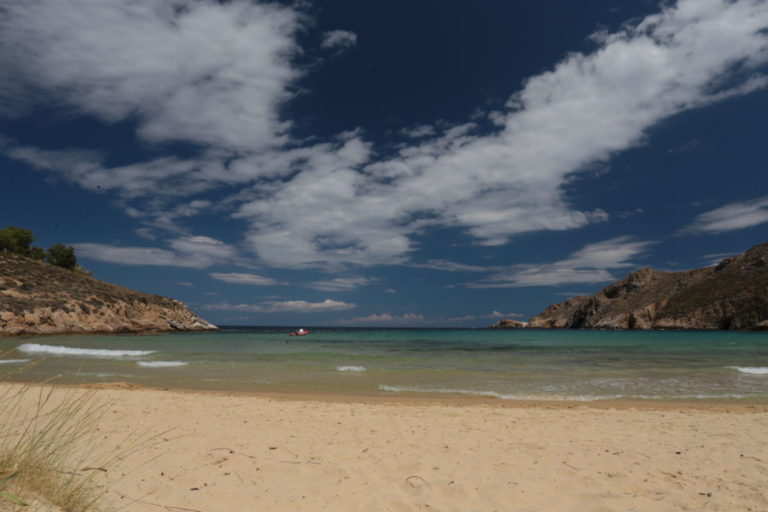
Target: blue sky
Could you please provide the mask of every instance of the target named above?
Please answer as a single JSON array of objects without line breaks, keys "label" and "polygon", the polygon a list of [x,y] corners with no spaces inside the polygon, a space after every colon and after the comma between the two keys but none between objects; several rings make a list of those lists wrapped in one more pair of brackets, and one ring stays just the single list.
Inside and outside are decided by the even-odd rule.
[{"label": "blue sky", "polygon": [[485,326],[502,317],[525,319],[571,295],[592,293],[635,269],[646,266],[672,271],[700,267],[768,240],[768,149],[768,3],[754,0],[608,1],[421,2],[390,0],[271,2],[196,0],[25,0],[0,8],[0,224],[32,228],[41,246],[64,243],[76,246],[80,263],[102,280],[181,299],[213,323],[249,325]]}]

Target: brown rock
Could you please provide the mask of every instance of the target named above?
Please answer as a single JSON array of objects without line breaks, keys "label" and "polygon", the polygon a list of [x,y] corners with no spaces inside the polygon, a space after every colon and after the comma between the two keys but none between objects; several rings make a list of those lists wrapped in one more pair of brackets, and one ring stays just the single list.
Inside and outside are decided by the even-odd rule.
[{"label": "brown rock", "polygon": [[528,327],[551,328],[648,329],[768,329],[768,244],[761,244],[738,256],[723,260],[716,266],[681,272],[664,272],[648,268],[641,269],[612,284],[590,297],[576,297],[551,306],[530,320]]},{"label": "brown rock", "polygon": [[524,328],[527,326],[527,322],[520,321],[508,319],[502,319],[497,322],[490,327],[493,328],[502,328],[506,329],[511,328]]},{"label": "brown rock", "polygon": [[213,330],[218,329],[191,311],[180,301],[170,298],[142,293],[98,280],[87,275],[26,258],[0,254],[0,335],[87,333],[101,332],[108,333],[132,332]]}]

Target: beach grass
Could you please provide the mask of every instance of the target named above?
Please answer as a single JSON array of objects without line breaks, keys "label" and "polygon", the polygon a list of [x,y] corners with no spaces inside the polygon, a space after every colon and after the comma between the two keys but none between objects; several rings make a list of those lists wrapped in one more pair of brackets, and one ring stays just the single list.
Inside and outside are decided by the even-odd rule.
[{"label": "beach grass", "polygon": [[8,383],[9,378],[41,362],[37,361],[0,377],[0,382],[9,384],[0,387],[0,512],[39,511],[94,512],[100,510],[99,502],[105,490],[98,479],[113,464],[141,445],[130,438],[115,446],[104,446],[100,442],[105,433],[99,430],[99,421],[110,404],[96,398],[95,390],[53,385],[52,381],[40,383]]}]

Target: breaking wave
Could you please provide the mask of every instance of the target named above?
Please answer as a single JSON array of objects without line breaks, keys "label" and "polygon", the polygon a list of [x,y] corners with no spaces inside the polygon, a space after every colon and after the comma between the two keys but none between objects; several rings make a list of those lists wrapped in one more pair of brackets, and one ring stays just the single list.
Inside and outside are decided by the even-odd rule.
[{"label": "breaking wave", "polygon": [[136,363],[141,367],[155,368],[159,368],[176,367],[185,366],[189,363],[181,361],[140,361]]},{"label": "breaking wave", "polygon": [[768,367],[747,367],[733,366],[729,366],[730,369],[734,369],[742,373],[753,375],[768,375]]},{"label": "breaking wave", "polygon": [[429,388],[414,386],[398,386],[378,385],[379,391],[417,393],[454,394],[489,397],[507,400],[557,401],[572,402],[588,402],[604,400],[698,400],[725,399],[742,399],[750,396],[745,394],[672,394],[668,395],[656,394],[651,395],[641,394],[584,395],[506,394],[493,391],[459,389]]},{"label": "breaking wave", "polygon": [[368,369],[362,366],[357,366],[349,365],[347,366],[338,366],[337,365],[336,370],[342,372],[364,372]]},{"label": "breaking wave", "polygon": [[60,356],[73,356],[103,358],[113,358],[139,356],[145,356],[153,353],[156,351],[126,350],[98,349],[75,348],[38,344],[32,344],[28,343],[17,346],[17,350],[27,353],[36,354],[48,354]]}]

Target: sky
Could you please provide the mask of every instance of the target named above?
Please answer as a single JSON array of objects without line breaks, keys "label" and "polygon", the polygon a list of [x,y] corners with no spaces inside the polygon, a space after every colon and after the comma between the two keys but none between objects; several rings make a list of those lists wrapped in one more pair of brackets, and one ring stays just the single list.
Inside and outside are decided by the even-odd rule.
[{"label": "sky", "polygon": [[264,2],[245,0],[29,0],[0,3],[0,227],[15,225],[33,230],[39,247],[62,243],[76,247],[79,263],[105,281],[182,300],[209,321],[220,325],[485,327],[502,318],[525,320],[569,296],[590,294],[642,267],[676,271],[706,266],[768,240],[768,2],[761,0],[582,0],[516,0],[473,3],[455,0],[308,0]]}]

